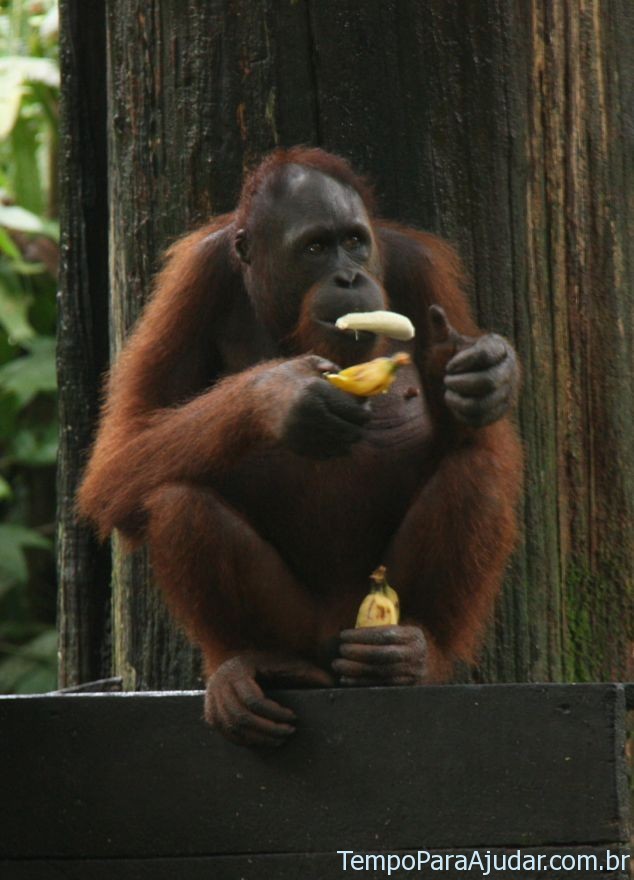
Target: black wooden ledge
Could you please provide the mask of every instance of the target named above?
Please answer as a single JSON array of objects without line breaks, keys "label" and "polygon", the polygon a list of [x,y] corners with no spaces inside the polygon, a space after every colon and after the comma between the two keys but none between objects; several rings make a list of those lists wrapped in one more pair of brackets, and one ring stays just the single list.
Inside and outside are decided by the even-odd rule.
[{"label": "black wooden ledge", "polygon": [[[151,878],[155,880],[327,880],[342,877],[386,877],[386,871],[344,872],[338,850],[383,853],[425,850],[542,853],[596,853],[601,866],[606,850],[625,851],[629,835],[625,733],[626,689],[622,684],[589,685],[507,685],[285,692],[280,696],[300,717],[299,731],[287,746],[272,752],[245,751],[224,741],[204,725],[200,693],[100,694],[0,698],[0,876],[3,880]],[[392,873],[392,877],[476,878],[483,875],[478,871]],[[582,871],[517,875],[580,879]],[[627,877],[614,868],[584,875],[595,878]]]}]

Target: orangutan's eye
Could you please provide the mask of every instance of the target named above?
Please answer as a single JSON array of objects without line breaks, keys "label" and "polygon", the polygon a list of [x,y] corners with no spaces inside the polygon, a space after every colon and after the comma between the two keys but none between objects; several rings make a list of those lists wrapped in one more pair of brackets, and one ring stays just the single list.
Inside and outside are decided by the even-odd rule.
[{"label": "orangutan's eye", "polygon": [[325,250],[325,244],[321,241],[313,241],[307,245],[306,250],[308,253],[314,256],[318,256],[323,254]]}]

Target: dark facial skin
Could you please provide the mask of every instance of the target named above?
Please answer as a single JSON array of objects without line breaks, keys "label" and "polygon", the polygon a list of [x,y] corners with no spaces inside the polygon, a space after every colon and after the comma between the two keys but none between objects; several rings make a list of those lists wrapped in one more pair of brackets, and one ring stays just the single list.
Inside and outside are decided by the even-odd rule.
[{"label": "dark facial skin", "polygon": [[[381,280],[381,264],[370,221],[361,198],[354,190],[315,170],[292,165],[285,169],[282,187],[273,193],[270,187],[256,198],[253,228],[249,231],[239,230],[236,236],[236,247],[242,259],[245,281],[260,317],[282,345],[285,354],[299,354],[311,350],[337,361],[341,365],[361,362],[372,354],[377,345],[377,337],[369,332],[356,335],[337,330],[334,325],[337,318],[350,311],[369,311],[387,307]],[[301,321],[302,339],[297,338],[297,328]]]},{"label": "dark facial skin", "polygon": [[[378,356],[382,340],[370,333],[353,334],[335,329],[336,318],[351,311],[369,311],[386,307],[386,297],[381,282],[381,264],[371,224],[361,198],[354,190],[315,170],[293,165],[286,167],[283,193],[266,191],[256,200],[256,222],[250,238],[243,229],[236,234],[236,247],[243,261],[245,280],[260,316],[282,344],[283,354],[300,354],[309,350],[333,360],[340,368]],[[499,420],[512,405],[520,385],[519,365],[513,347],[498,334],[485,334],[475,339],[459,336],[447,322],[441,308],[432,305],[432,322],[436,326],[437,342],[454,342],[456,355],[447,363],[444,380],[446,404],[457,420],[476,428]],[[292,335],[300,317],[304,305],[303,338]],[[350,408],[351,419],[356,425],[364,420]],[[344,442],[338,452],[343,455],[348,448]],[[256,281],[267,277],[265,289]],[[313,408],[322,409],[318,401]],[[304,453],[310,455],[310,444]]]}]

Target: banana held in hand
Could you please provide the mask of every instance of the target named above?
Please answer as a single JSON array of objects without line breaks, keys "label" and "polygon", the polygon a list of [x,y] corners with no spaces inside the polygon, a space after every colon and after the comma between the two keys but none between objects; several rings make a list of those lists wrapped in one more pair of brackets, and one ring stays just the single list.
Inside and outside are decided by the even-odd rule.
[{"label": "banana held in hand", "polygon": [[386,568],[381,566],[370,576],[374,583],[370,593],[366,596],[360,606],[355,626],[356,628],[381,626],[398,624],[400,616],[399,598],[395,590],[386,581]]},{"label": "banana held in hand", "polygon": [[398,340],[405,341],[412,339],[415,334],[415,328],[408,318],[398,313],[380,310],[369,312],[350,313],[337,318],[336,327],[341,330],[366,331],[384,335]]},{"label": "banana held in hand", "polygon": [[358,396],[372,396],[387,392],[395,378],[397,369],[402,366],[411,362],[411,357],[407,353],[399,352],[390,357],[380,357],[368,362],[349,367],[337,373],[325,373],[324,377],[339,389]]}]

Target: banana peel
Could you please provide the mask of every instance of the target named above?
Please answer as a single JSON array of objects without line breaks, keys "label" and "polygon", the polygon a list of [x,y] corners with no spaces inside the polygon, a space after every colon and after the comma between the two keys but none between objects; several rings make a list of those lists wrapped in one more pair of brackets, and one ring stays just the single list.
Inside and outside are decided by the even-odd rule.
[{"label": "banana peel", "polygon": [[411,362],[410,355],[404,352],[399,352],[390,357],[380,357],[367,362],[349,367],[337,373],[325,373],[324,377],[336,387],[353,395],[365,397],[386,393],[394,381],[398,368]]},{"label": "banana peel", "polygon": [[379,566],[371,576],[374,583],[369,594],[365,597],[360,606],[357,617],[355,628],[394,625],[398,624],[400,617],[400,609],[398,593],[387,583],[385,566]]}]

